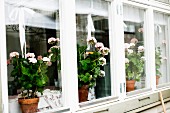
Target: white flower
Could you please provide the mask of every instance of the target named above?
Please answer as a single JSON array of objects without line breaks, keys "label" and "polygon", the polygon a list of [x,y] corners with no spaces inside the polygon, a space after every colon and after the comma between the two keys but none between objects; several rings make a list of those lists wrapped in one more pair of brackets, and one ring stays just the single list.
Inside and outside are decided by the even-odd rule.
[{"label": "white flower", "polygon": [[56,38],[56,41],[59,42],[61,40],[58,38]]},{"label": "white flower", "polygon": [[103,57],[102,56],[99,60],[102,66],[106,65],[106,59]]},{"label": "white flower", "polygon": [[144,62],[146,59],[143,55],[141,58]]},{"label": "white flower", "polygon": [[95,47],[100,49],[101,48],[105,47],[104,46],[103,43],[99,42],[95,44]]},{"label": "white flower", "polygon": [[139,28],[138,31],[139,32],[143,32],[143,28]]},{"label": "white flower", "polygon": [[48,39],[48,43],[51,44],[56,43],[54,42],[59,42],[60,41],[59,38],[56,38],[52,37]]},{"label": "white flower", "polygon": [[103,77],[105,76],[105,72],[102,70],[100,70],[100,76]]},{"label": "white flower", "polygon": [[131,54],[133,53],[133,50],[132,49],[128,49],[128,53]]},{"label": "white flower", "polygon": [[162,57],[163,60],[167,60],[167,57]]},{"label": "white flower", "polygon": [[24,90],[23,93],[27,93],[27,90]]},{"label": "white flower", "polygon": [[50,62],[50,59],[47,57],[43,57],[43,61],[46,62]]},{"label": "white flower", "polygon": [[100,48],[100,52],[104,55],[108,55],[108,54],[110,51],[110,49],[106,47],[102,47],[104,48]]},{"label": "white flower", "polygon": [[29,62],[32,63],[37,63],[37,62],[36,58],[28,58]]},{"label": "white flower", "polygon": [[34,58],[35,56],[35,54],[33,53],[27,53],[26,56],[26,58]]},{"label": "white flower", "polygon": [[125,63],[129,63],[129,59],[127,58],[125,58]]},{"label": "white flower", "polygon": [[135,43],[130,43],[130,47],[136,46],[135,45]]},{"label": "white flower", "polygon": [[95,37],[89,37],[88,36],[87,41],[89,44],[93,44],[97,43],[97,39],[96,41]]},{"label": "white flower", "polygon": [[130,48],[130,44],[128,43],[124,43],[124,45],[125,49],[126,49]]},{"label": "white flower", "polygon": [[89,80],[92,80],[93,76],[92,78],[92,75],[90,75]]},{"label": "white flower", "polygon": [[41,95],[41,93],[37,91],[36,94],[39,98]]},{"label": "white flower", "polygon": [[144,52],[144,46],[139,46],[138,48],[138,52]]},{"label": "white flower", "polygon": [[18,58],[19,57],[19,53],[17,52],[11,52],[10,54],[10,58],[17,57]]}]

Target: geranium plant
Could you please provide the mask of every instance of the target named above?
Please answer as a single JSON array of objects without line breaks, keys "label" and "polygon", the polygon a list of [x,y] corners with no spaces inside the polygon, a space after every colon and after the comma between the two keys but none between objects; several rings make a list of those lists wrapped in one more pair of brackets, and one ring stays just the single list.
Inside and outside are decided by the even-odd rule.
[{"label": "geranium plant", "polygon": [[106,63],[106,59],[104,57],[106,54],[107,56],[109,52],[109,48],[105,47],[104,47],[103,43],[97,41],[94,37],[89,37],[87,40],[87,46],[82,46],[78,45],[77,48],[77,55],[78,69],[78,73],[79,87],[83,86],[84,85],[89,85],[87,86],[91,87],[95,86],[96,82],[96,79],[100,77],[104,77],[105,76],[105,72],[101,69]]},{"label": "geranium plant", "polygon": [[144,47],[142,46],[137,46],[137,44],[133,43],[125,43],[125,64],[126,68],[125,66],[126,72],[126,80],[134,80],[139,81],[142,73],[143,73],[144,69]]},{"label": "geranium plant", "polygon": [[156,74],[157,76],[161,76],[162,74],[160,71],[161,63],[162,65],[161,58],[162,60],[161,51],[160,47],[156,47],[158,48],[155,48],[155,62]]},{"label": "geranium plant", "polygon": [[21,57],[18,52],[11,52],[10,55],[10,62],[13,66],[13,69],[11,73],[11,76],[14,77],[14,82],[18,83],[17,84],[18,89],[22,90],[21,91],[20,98],[33,98],[37,97],[37,92],[42,92],[43,90],[43,88],[46,84],[48,80],[47,74],[47,68],[50,64],[51,65],[50,59],[47,57],[38,56],[36,59],[34,53],[27,53],[25,56],[25,58]]},{"label": "geranium plant", "polygon": [[59,44],[60,40],[61,39],[52,37],[48,39],[48,43],[52,45],[52,47],[50,47],[49,51],[48,49],[49,55],[49,56],[52,62],[54,62],[58,61],[59,66],[60,64],[59,60],[60,62],[60,48]]}]

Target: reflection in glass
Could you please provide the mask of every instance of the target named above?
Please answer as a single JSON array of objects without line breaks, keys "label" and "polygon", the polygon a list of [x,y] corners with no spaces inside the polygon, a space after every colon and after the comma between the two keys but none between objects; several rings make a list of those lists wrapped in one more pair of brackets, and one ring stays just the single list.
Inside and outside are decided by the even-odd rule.
[{"label": "reflection in glass", "polygon": [[[54,1],[44,1],[40,4],[39,1],[34,0],[27,2],[29,1],[23,1],[21,2],[6,0],[5,6],[6,10],[6,18],[7,50],[7,54],[8,58],[6,59],[9,59],[9,53],[14,51],[18,51],[20,54],[25,53],[23,54],[30,52],[35,54],[36,59],[39,55],[46,56],[50,55],[50,54],[52,50],[50,48],[55,45],[51,45],[48,43],[48,39],[52,37],[56,38],[60,38],[59,19],[59,5],[58,0]],[[40,111],[44,111],[44,110],[57,108],[63,106],[62,103],[61,93],[62,87],[61,83],[60,62],[60,58],[54,58],[51,54],[51,61],[53,58],[53,60],[52,64],[48,69],[48,82],[44,88],[43,94],[46,95],[41,97],[43,99],[47,101],[45,102],[44,100],[44,103],[40,103],[39,110]],[[9,76],[13,68],[13,66],[9,64],[8,67],[8,90],[10,100],[16,100],[17,96],[20,92],[21,91],[13,80],[13,77]],[[9,105],[10,112],[12,107],[13,109],[13,106],[18,104],[18,102],[16,101],[12,101]],[[14,112],[19,112],[19,109],[14,109],[17,111],[11,111]],[[21,50],[22,46],[22,44],[24,45],[23,50]],[[58,51],[58,54],[60,54],[60,51]],[[46,7],[46,6],[50,6],[51,7]]]},{"label": "reflection in glass", "polygon": [[[105,71],[105,77],[102,77],[97,79],[95,87],[91,89],[89,89],[90,93],[88,97],[88,100],[93,100],[91,99],[106,97],[111,95],[110,70],[110,56],[108,55],[105,56],[106,61],[107,61],[105,66],[100,68],[101,69]],[[105,45],[104,46],[109,48],[109,40],[108,23],[108,19],[104,17],[100,16],[92,15],[92,19],[95,31],[92,30],[91,36],[96,38],[97,42],[101,42]],[[87,45],[86,41],[88,34],[87,23],[88,25],[88,15],[77,14],[76,16],[77,34],[77,44],[81,46],[85,46]],[[92,50],[94,49],[92,48],[91,48]]]},{"label": "reflection in glass", "polygon": [[155,38],[154,36],[155,42],[155,63],[157,83],[157,85],[162,84],[168,83],[169,81],[167,66],[167,49],[168,45],[167,40],[167,29],[168,19],[168,15],[162,13],[156,12],[154,12],[154,24],[155,22],[154,29],[155,27],[154,32],[155,30],[154,34]]},{"label": "reflection in glass", "polygon": [[[128,92],[139,89],[145,88],[145,58],[144,54],[145,50],[144,45],[144,10],[131,6],[124,6],[124,35],[125,53],[125,59],[126,85],[126,91]],[[128,85],[130,84],[131,86]]]}]

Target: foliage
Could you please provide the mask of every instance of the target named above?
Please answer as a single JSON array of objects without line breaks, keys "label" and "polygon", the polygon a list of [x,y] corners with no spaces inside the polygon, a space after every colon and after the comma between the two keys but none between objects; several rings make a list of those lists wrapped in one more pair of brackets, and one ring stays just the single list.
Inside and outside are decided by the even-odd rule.
[{"label": "foliage", "polygon": [[137,46],[137,44],[133,43],[127,44],[129,43],[125,43],[125,59],[126,79],[129,80],[134,80],[139,81],[142,74],[143,74],[144,68],[144,47],[142,46]]},{"label": "foliage", "polygon": [[59,71],[61,66],[59,65],[61,65],[60,58],[60,49],[59,42],[60,42],[59,38],[56,38],[52,37],[48,39],[48,43],[52,45],[52,47],[50,47],[49,51],[48,49],[49,55],[50,60],[51,58],[51,62],[56,62],[57,64],[57,68]]},{"label": "foliage", "polygon": [[156,75],[161,76],[162,74],[160,71],[161,63],[162,65],[161,59],[162,59],[161,55],[161,51],[160,47],[156,47],[158,48],[155,48],[155,63],[156,71]]},{"label": "foliage", "polygon": [[[104,47],[103,43],[97,42],[97,40],[93,37],[89,38],[91,39],[87,39],[88,46],[83,46],[77,45],[77,57],[78,69],[78,73],[79,87],[81,87],[83,85],[89,85],[87,86],[91,87],[95,86],[96,82],[96,79],[100,77],[104,77],[105,76],[105,72],[102,70],[101,69],[106,63],[106,59],[103,57],[106,55],[108,55],[109,49],[106,47]],[[89,49],[91,50],[88,50]]]},{"label": "foliage", "polygon": [[10,63],[14,64],[13,65],[13,69],[11,73],[11,76],[14,77],[14,82],[16,82],[19,89],[21,89],[21,95],[19,95],[23,98],[27,97],[28,98],[33,98],[37,96],[36,94],[38,90],[38,92],[42,92],[43,88],[46,84],[48,80],[47,74],[47,68],[51,63],[50,64],[50,59],[46,57],[38,56],[38,57],[36,60],[34,53],[27,53],[25,57],[26,58],[22,58],[19,54],[18,52],[11,52],[10,55]]}]

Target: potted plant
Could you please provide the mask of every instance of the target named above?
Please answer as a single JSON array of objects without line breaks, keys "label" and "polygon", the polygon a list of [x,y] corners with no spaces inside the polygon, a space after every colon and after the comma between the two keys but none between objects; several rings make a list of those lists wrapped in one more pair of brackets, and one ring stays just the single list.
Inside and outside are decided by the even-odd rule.
[{"label": "potted plant", "polygon": [[21,90],[21,94],[18,95],[18,101],[21,107],[22,112],[25,113],[31,113],[36,112],[37,107],[38,105],[39,99],[37,95],[38,92],[41,92],[42,94],[43,88],[46,84],[48,80],[47,74],[47,68],[51,63],[50,64],[50,59],[47,57],[38,56],[38,57],[36,60],[34,53],[27,53],[24,58],[17,52],[11,52],[10,55],[10,63],[13,64],[13,69],[11,73],[11,75],[14,79],[14,81],[17,85],[17,89],[19,89]]},{"label": "potted plant", "polygon": [[109,52],[109,48],[105,47],[104,47],[103,43],[97,41],[94,37],[91,37],[87,39],[87,46],[83,46],[77,45],[77,58],[78,70],[78,74],[79,92],[79,100],[80,102],[87,101],[88,92],[88,88],[90,87],[94,87],[96,83],[96,79],[100,77],[104,77],[105,76],[105,72],[100,68],[106,64],[106,59],[104,57],[106,54],[107,56]]},{"label": "potted plant", "polygon": [[137,46],[137,44],[133,43],[125,43],[125,63],[126,79],[126,88],[127,92],[134,90],[134,85],[136,81],[139,81],[144,70],[144,47],[142,46]]},{"label": "potted plant", "polygon": [[60,55],[60,46],[59,44],[60,40],[61,39],[52,37],[48,39],[48,44],[52,45],[51,46],[49,50],[48,51],[48,55],[52,63],[53,63],[51,67],[52,68],[54,69],[54,79],[52,76],[51,78],[50,82],[51,80],[53,83],[53,79],[54,81],[55,86],[59,88],[59,87],[61,84],[61,79],[60,81],[61,76],[60,72],[61,68]]},{"label": "potted plant", "polygon": [[160,71],[161,63],[162,65],[161,59],[162,59],[161,55],[161,51],[160,47],[156,47],[158,48],[155,48],[155,61],[156,75],[156,85],[158,85],[159,79],[162,74]]}]

